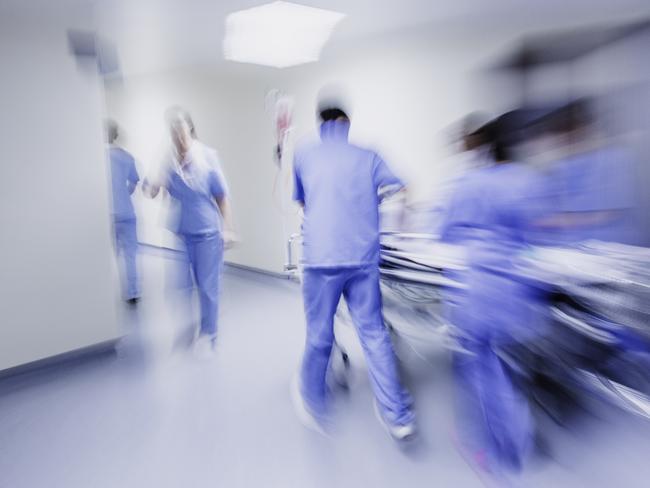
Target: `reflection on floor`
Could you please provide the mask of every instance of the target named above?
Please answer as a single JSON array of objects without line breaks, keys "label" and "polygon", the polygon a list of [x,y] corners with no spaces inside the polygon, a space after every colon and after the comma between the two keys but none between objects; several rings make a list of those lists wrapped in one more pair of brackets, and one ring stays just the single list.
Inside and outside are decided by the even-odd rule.
[{"label": "reflection on floor", "polygon": [[[445,353],[432,354],[426,361],[402,351],[405,375],[416,400],[422,439],[416,450],[404,452],[391,443],[372,415],[372,402],[359,349],[352,344],[353,382],[350,394],[337,400],[336,431],[330,440],[304,430],[293,415],[288,386],[300,357],[304,333],[300,292],[297,284],[248,272],[229,270],[225,275],[218,352],[209,362],[172,347],[184,310],[165,287],[165,272],[173,260],[149,254],[142,258],[146,294],[136,314],[123,310],[124,325],[129,333],[118,354],[75,365],[0,381],[0,488],[198,487],[203,486],[236,487],[464,487],[481,486],[475,474],[466,466],[450,442],[453,414],[450,377]],[[553,448],[548,462],[531,467],[515,484],[528,487],[619,486],[646,486],[650,477],[650,426],[630,416],[609,411],[567,431],[548,427]]]}]

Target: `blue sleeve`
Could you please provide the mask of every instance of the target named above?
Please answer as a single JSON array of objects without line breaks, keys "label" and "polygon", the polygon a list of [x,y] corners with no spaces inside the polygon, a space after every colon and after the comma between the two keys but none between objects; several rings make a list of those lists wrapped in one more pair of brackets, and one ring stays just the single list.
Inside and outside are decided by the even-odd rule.
[{"label": "blue sleeve", "polygon": [[228,195],[228,190],[226,182],[224,177],[220,170],[215,169],[210,171],[209,184],[210,191],[213,197],[218,198],[222,198]]},{"label": "blue sleeve", "polygon": [[299,170],[299,160],[297,156],[294,158],[293,171],[294,183],[293,196],[293,200],[304,204],[305,200],[304,190]]},{"label": "blue sleeve", "polygon": [[461,198],[459,198],[459,193],[457,189],[451,196],[442,210],[442,217],[438,229],[439,238],[441,242],[454,242],[453,230],[458,223],[458,218],[457,211]]},{"label": "blue sleeve", "polygon": [[140,179],[136,167],[134,158],[131,155],[129,158],[129,168],[128,179],[131,183],[136,184],[137,184]]},{"label": "blue sleeve", "polygon": [[488,183],[482,178],[479,170],[461,178],[457,183],[456,187],[443,210],[438,232],[440,240],[449,243],[458,243],[474,236],[491,219],[490,198],[483,192]]},{"label": "blue sleeve", "polygon": [[378,188],[395,185],[401,187],[405,186],[403,182],[390,170],[388,166],[379,155],[375,154],[373,156],[373,171],[374,185]]},{"label": "blue sleeve", "polygon": [[628,209],[634,206],[634,180],[635,168],[631,160],[627,158],[623,151],[610,150],[604,154],[602,164],[605,168],[602,169],[603,174],[602,178],[604,189],[602,197],[606,202],[607,208],[611,210],[623,210]]}]

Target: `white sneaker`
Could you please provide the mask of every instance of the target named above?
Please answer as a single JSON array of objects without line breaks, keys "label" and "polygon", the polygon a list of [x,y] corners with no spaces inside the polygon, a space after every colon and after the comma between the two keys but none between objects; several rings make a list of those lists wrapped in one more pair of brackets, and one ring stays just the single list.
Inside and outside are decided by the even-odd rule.
[{"label": "white sneaker", "polygon": [[194,345],[194,354],[201,359],[209,359],[214,356],[215,346],[215,339],[213,336],[202,334],[195,340]]},{"label": "white sneaker", "polygon": [[404,442],[409,441],[415,438],[417,433],[417,430],[414,422],[404,425],[395,425],[388,422],[381,413],[376,400],[374,401],[374,409],[376,417],[393,440],[400,442]]},{"label": "white sneaker", "polygon": [[310,411],[305,402],[301,392],[299,377],[297,373],[292,380],[290,389],[292,402],[296,413],[303,426],[324,436],[329,437],[321,424],[315,416]]}]

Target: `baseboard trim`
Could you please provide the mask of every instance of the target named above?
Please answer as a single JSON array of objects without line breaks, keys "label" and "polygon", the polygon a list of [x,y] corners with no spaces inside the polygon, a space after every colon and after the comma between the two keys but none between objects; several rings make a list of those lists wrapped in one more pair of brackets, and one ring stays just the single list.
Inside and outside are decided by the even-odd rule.
[{"label": "baseboard trim", "polygon": [[255,267],[245,265],[228,261],[225,262],[226,267],[246,271],[251,272],[282,279],[285,280],[290,280],[291,278],[290,274],[284,273],[276,272]]},{"label": "baseboard trim", "polygon": [[169,256],[170,255],[176,258],[182,257],[185,253],[181,250],[173,248],[146,243],[138,242],[138,245],[142,252],[155,255],[164,254]]},{"label": "baseboard trim", "polygon": [[38,360],[11,367],[0,371],[0,381],[5,379],[28,374],[48,369],[56,368],[64,366],[68,366],[74,363],[82,363],[96,358],[115,354],[117,344],[121,338],[106,341]]},{"label": "baseboard trim", "polygon": [[[286,280],[292,280],[292,275],[288,273],[278,272],[267,270],[260,268],[246,265],[229,261],[225,261],[225,266],[232,268],[248,271]],[[161,253],[166,255],[170,255],[176,258],[185,254],[183,251],[176,249],[140,242],[139,245],[144,251],[154,254]]]}]

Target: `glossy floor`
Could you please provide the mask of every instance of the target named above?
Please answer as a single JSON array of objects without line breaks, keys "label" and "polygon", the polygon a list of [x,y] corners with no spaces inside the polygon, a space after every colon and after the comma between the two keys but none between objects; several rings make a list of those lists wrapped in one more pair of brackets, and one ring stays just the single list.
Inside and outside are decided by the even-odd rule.
[{"label": "glossy floor", "polygon": [[[481,487],[479,479],[456,452],[450,439],[453,426],[452,386],[445,353],[431,353],[425,360],[403,350],[405,376],[416,399],[422,441],[411,450],[399,450],[388,438],[372,414],[372,400],[358,348],[346,333],[353,364],[352,391],[338,399],[333,438],[324,438],[305,430],[294,416],[289,393],[290,380],[300,357],[304,333],[300,292],[297,284],[249,272],[230,270],[225,273],[218,349],[213,359],[205,360],[172,346],[188,312],[174,292],[165,288],[167,272],[175,260],[150,253],[142,257],[145,296],[136,312],[120,311],[127,335],[117,354],[0,381],[0,488],[227,487]],[[628,415],[604,409],[571,429],[548,428],[552,449],[549,461],[532,466],[512,484],[529,487],[637,487],[650,484],[650,426]]]}]

